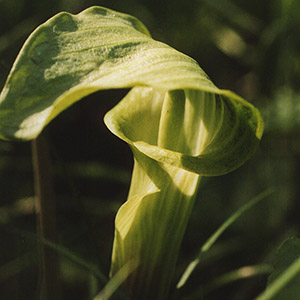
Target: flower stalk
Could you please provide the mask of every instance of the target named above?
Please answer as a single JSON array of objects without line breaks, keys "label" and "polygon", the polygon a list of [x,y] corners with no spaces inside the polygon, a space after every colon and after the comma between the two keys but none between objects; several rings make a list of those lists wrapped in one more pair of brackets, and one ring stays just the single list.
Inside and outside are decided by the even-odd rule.
[{"label": "flower stalk", "polygon": [[[50,175],[51,169],[51,165],[47,145],[43,135],[32,141],[33,168],[35,188],[35,208],[37,224],[37,229],[39,237],[54,243],[56,240],[56,227],[55,204],[55,198],[53,194],[52,180]],[[40,240],[39,245],[40,274],[39,272],[40,280],[40,299],[46,300],[59,299],[59,283],[58,279],[59,271],[59,267],[58,254],[44,243]]]}]

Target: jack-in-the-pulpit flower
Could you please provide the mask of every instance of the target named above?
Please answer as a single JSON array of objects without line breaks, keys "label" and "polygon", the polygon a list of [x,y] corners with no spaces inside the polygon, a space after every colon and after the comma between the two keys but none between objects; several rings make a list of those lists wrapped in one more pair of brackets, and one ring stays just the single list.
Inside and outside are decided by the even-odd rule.
[{"label": "jack-in-the-pulpit flower", "polygon": [[111,267],[111,276],[131,261],[136,267],[124,284],[131,299],[166,299],[179,248],[194,201],[201,176],[214,176],[228,173],[241,165],[253,154],[262,135],[263,122],[257,109],[233,93],[218,89],[194,60],[170,47],[152,39],[144,25],[133,17],[100,7],[92,7],[76,15],[61,13],[53,17],[34,31],[24,45],[13,67],[0,96],[0,138],[27,140],[36,138],[47,124],[56,116],[69,106],[85,96],[100,89],[133,87],[126,97],[105,116],[105,123],[112,132],[130,145],[134,155],[134,168],[128,199],[122,206],[117,215]]},{"label": "jack-in-the-pulpit flower", "polygon": [[[145,87],[136,87],[114,108],[105,117],[105,121],[110,130],[130,145],[133,151],[135,161],[131,186],[127,202],[122,206],[117,214],[111,273],[114,274],[130,261],[139,265],[126,282],[133,299],[166,299],[178,251],[194,201],[198,185],[202,175],[219,175],[228,172],[239,165],[250,153],[256,138],[254,132],[250,133],[248,119],[251,109],[243,101],[192,89],[170,91]],[[254,117],[251,122],[258,124]]]}]

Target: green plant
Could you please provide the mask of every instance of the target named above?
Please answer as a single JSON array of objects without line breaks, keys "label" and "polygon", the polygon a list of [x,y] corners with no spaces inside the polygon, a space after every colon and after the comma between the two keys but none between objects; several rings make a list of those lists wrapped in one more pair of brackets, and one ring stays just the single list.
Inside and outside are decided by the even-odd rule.
[{"label": "green plant", "polygon": [[215,176],[227,173],[241,166],[254,152],[262,135],[263,123],[258,110],[234,93],[217,88],[193,59],[160,42],[153,40],[144,25],[133,17],[99,7],[92,7],[77,15],[60,13],[36,29],[27,40],[18,56],[0,96],[0,138],[12,140],[25,140],[36,139],[46,125],[66,108],[87,95],[101,89],[118,88],[133,88],[122,101],[105,116],[105,123],[112,132],[129,144],[134,155],[135,163],[127,202],[121,207],[117,215],[111,269],[111,277],[128,265],[128,276],[125,283],[126,289],[132,299],[166,299],[179,249],[189,216],[193,206],[197,189],[202,176]]},{"label": "green plant", "polygon": [[277,251],[276,260],[273,271],[269,277],[267,289],[255,300],[267,300],[271,299],[275,300],[294,299],[298,299],[300,294],[300,239],[293,237],[284,241]]}]

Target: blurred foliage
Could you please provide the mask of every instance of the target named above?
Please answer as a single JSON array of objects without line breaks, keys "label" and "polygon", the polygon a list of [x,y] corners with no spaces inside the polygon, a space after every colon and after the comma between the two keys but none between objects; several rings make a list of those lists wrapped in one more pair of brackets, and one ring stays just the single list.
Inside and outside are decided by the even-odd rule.
[{"label": "blurred foliage", "polygon": [[[300,238],[288,238],[280,247],[276,255],[276,261],[274,264],[274,269],[269,278],[268,283],[268,287],[265,293],[265,297],[259,297],[260,300],[267,299],[281,300],[290,299],[296,299],[299,297],[300,289],[300,276],[293,275],[299,273],[300,268]],[[282,289],[278,289],[281,285]]]},{"label": "blurred foliage", "polygon": [[[63,10],[76,13],[92,5],[104,6],[134,15],[144,22],[154,37],[193,57],[219,87],[233,90],[260,108],[265,120],[265,134],[259,149],[253,158],[241,168],[231,174],[216,178],[204,178],[182,247],[175,278],[174,285],[188,264],[197,254],[203,243],[227,217],[252,198],[272,185],[276,188],[275,193],[250,211],[234,224],[205,256],[185,286],[171,295],[169,299],[180,299],[197,291],[199,299],[252,299],[265,288],[268,275],[264,274],[230,282],[222,277],[224,284],[211,287],[216,278],[249,265],[268,264],[273,261],[276,248],[287,236],[300,236],[300,192],[299,188],[300,172],[300,1],[296,0],[197,0],[193,1],[123,0],[0,0],[0,86],[2,87],[15,58],[23,43],[33,29],[53,15]],[[59,244],[107,274],[109,270],[115,213],[127,194],[132,163],[131,153],[127,146],[109,133],[102,121],[104,113],[121,99],[127,90],[98,92],[72,107],[50,124],[45,131],[51,153],[52,169],[56,199],[56,209]],[[0,299],[37,299],[39,284],[37,240],[24,233],[35,233],[34,196],[30,143],[13,143],[0,141]],[[104,284],[66,255],[60,255],[61,269],[61,299],[92,299]]]}]

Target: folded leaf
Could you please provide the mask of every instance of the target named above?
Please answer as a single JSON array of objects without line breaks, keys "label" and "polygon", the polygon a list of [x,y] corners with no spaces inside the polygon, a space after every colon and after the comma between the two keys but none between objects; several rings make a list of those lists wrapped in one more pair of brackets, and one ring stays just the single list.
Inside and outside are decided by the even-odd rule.
[{"label": "folded leaf", "polygon": [[92,7],[75,16],[65,12],[58,14],[36,29],[27,40],[19,54],[0,95],[0,136],[4,139],[17,139],[26,140],[35,138],[50,121],[63,110],[86,95],[101,89],[140,86],[149,86],[158,91],[185,89],[185,98],[206,98],[204,106],[199,102],[197,109],[202,111],[202,115],[207,114],[200,106],[212,108],[204,120],[199,116],[198,125],[219,126],[220,130],[215,132],[215,142],[204,150],[193,153],[170,153],[167,146],[157,157],[154,143],[147,145],[143,139],[134,141],[138,149],[155,159],[202,174],[209,175],[223,174],[240,165],[251,155],[262,134],[262,121],[258,112],[255,108],[231,92],[217,89],[194,60],[164,44],[153,40],[144,25],[133,17],[99,7]]},{"label": "folded leaf", "polygon": [[26,41],[17,58],[7,80],[0,97],[0,137],[7,139],[21,139],[26,140],[34,138],[40,133],[44,126],[63,110],[86,95],[101,89],[129,87],[139,85],[145,85],[165,89],[178,89],[182,87],[200,88],[212,91],[218,91],[193,59],[184,55],[164,44],[153,40],[142,23],[133,17],[99,7],[92,7],[75,16],[64,12],[55,16],[37,28]]}]

